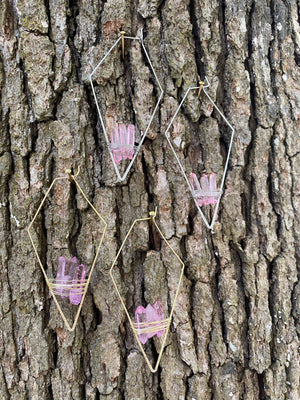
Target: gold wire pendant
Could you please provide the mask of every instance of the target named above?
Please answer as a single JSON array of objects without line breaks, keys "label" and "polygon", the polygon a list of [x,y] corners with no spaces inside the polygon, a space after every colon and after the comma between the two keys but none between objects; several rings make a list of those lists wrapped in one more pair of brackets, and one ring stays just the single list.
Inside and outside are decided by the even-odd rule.
[{"label": "gold wire pendant", "polygon": [[[128,318],[130,326],[145,360],[150,369],[153,373],[157,372],[165,346],[180,288],[185,266],[183,262],[170,245],[158,226],[155,219],[156,215],[156,210],[149,213],[149,217],[143,218],[135,219],[126,235],[110,269],[110,275],[116,291],[123,308]],[[117,282],[118,278],[114,276],[113,272],[120,258],[124,263],[124,255],[122,251],[132,231],[137,223],[148,221],[153,227],[162,239],[166,246],[165,249],[169,251],[168,264],[175,270],[167,272],[174,275],[179,274],[178,283],[172,300],[168,299],[162,302],[154,298],[153,295],[148,293],[148,304],[146,308],[140,305],[136,308],[135,315],[135,323],[133,320],[123,298]],[[160,278],[162,269],[158,270],[152,259],[151,261],[150,273],[146,276],[142,273],[144,281],[145,290],[148,292],[158,291],[158,287],[162,286],[158,281],[156,286],[155,281],[149,283],[156,275]],[[157,350],[158,354],[154,367],[146,353],[147,349],[142,346],[152,337],[156,348],[160,345],[160,350]],[[166,319],[163,307],[170,309],[169,315]],[[167,303],[171,304],[168,308]],[[152,288],[148,287],[152,285]]]},{"label": "gold wire pendant", "polygon": [[[59,177],[54,179],[51,184],[41,202],[34,216],[27,229],[28,234],[40,267],[44,276],[46,283],[53,298],[57,308],[68,330],[73,332],[76,327],[82,307],[92,275],[99,253],[107,227],[107,224],[103,218],[91,203],[80,186],[76,179],[76,178],[79,173],[79,169],[76,175],[72,175],[70,170],[66,170],[66,176]],[[31,232],[34,223],[42,209],[46,200],[54,186],[59,181],[69,180],[71,183],[73,182],[87,203],[100,220],[103,225],[101,237],[87,277],[86,276],[86,269],[84,265],[80,265],[75,256],[67,262],[63,257],[59,257],[59,264],[60,272],[57,270],[56,278],[48,277],[46,270],[40,258],[39,253]],[[63,298],[69,298],[71,304],[76,305],[77,307],[73,324],[69,323],[65,314],[58,300],[59,295]],[[68,271],[72,271],[71,275]]]}]

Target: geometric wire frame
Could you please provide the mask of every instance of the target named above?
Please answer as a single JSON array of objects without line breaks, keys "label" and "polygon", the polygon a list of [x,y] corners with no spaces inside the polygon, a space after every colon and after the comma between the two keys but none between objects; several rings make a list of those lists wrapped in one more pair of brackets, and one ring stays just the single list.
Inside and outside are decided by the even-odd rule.
[{"label": "geometric wire frame", "polygon": [[[79,170],[76,175],[71,175],[71,170],[67,170],[65,171],[68,176],[59,177],[54,179],[46,193],[35,214],[27,229],[28,234],[34,250],[36,256],[39,264],[44,276],[47,285],[56,305],[61,316],[66,326],[67,330],[74,331],[75,328],[78,321],[81,310],[90,281],[102,243],[105,232],[107,227],[107,223],[90,202],[81,188],[79,184],[75,178],[78,174]],[[42,263],[30,232],[30,229],[32,226],[46,199],[55,183],[59,180],[65,180],[67,179],[74,182],[86,201],[99,218],[104,224],[104,228],[91,268],[85,283],[80,286],[80,288],[83,287],[82,296],[72,327],[68,322],[56,297],[55,284],[53,284],[53,280],[48,278],[46,272]]]},{"label": "geometric wire frame", "polygon": [[[185,266],[183,262],[176,253],[170,245],[159,228],[155,220],[157,210],[149,212],[149,217],[136,219],[132,224],[124,239],[120,248],[115,258],[110,271],[110,275],[114,285],[117,294],[129,321],[130,325],[139,347],[143,355],[145,360],[151,371],[153,373],[157,372],[159,365],[163,352],[168,334],[170,327],[173,314],[176,302],[178,296],[183,275]],[[138,336],[139,334],[137,324],[133,322],[127,309],[116,282],[113,275],[113,269],[126,242],[130,234],[136,223],[140,222],[143,221],[149,221],[155,226],[161,237],[172,252],[175,256],[181,265],[181,271],[175,295],[171,309],[168,319],[163,320],[163,327],[165,331],[158,357],[154,367],[151,364],[146,354],[144,349]],[[157,322],[152,324],[157,324]]]},{"label": "geometric wire frame", "polygon": [[[178,163],[180,167],[182,174],[184,177],[200,214],[205,224],[208,228],[212,230],[215,222],[220,201],[222,194],[224,184],[230,156],[233,140],[235,130],[224,115],[219,108],[214,102],[205,89],[211,85],[206,77],[205,78],[207,85],[203,87],[203,82],[201,82],[200,86],[194,87],[189,87],[171,120],[164,134]],[[184,102],[189,92],[194,90],[203,91],[207,97],[210,102],[220,115],[232,131],[228,151],[221,183],[219,191],[220,193],[214,211],[211,223],[209,223],[197,202],[196,197],[189,181],[187,177],[184,169],[176,153],[170,140],[169,130],[173,122]]]},{"label": "geometric wire frame", "polygon": [[[101,124],[104,134],[108,149],[119,181],[124,181],[126,178],[130,170],[141,147],[145,139],[153,119],[158,108],[160,102],[163,95],[163,91],[148,54],[144,45],[142,30],[140,37],[120,36],[109,50],[93,70],[89,77],[93,93]],[[130,162],[125,171],[123,175],[121,175],[116,162],[115,161],[112,150],[108,135],[107,134],[105,126],[98,102],[92,79],[94,74],[109,55],[113,49],[117,46],[120,41],[122,41],[122,47],[124,44],[124,39],[135,40],[139,41],[148,61],[150,67],[160,90],[160,94],[157,102],[148,124],[144,133],[142,134],[141,139]]]}]

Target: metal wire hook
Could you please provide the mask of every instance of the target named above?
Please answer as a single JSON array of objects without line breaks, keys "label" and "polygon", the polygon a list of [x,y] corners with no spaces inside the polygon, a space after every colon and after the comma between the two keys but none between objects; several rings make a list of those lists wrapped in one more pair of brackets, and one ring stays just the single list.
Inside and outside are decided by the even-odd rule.
[{"label": "metal wire hook", "polygon": [[122,58],[124,61],[125,51],[125,46],[124,39],[125,31],[121,31],[120,34],[121,34],[122,46]]},{"label": "metal wire hook", "polygon": [[76,174],[72,175],[72,173],[71,169],[67,169],[66,168],[65,173],[69,175],[70,182],[71,181],[76,177],[79,175],[80,171],[80,166],[79,164]]},{"label": "metal wire hook", "polygon": [[[199,97],[201,92],[203,88],[207,88],[210,87],[210,83],[205,75],[204,81],[200,80],[200,84],[198,93],[198,97]],[[206,80],[207,83],[208,84],[204,85]]]},{"label": "metal wire hook", "polygon": [[139,39],[142,44],[143,42],[143,28],[141,28],[141,31]]},{"label": "metal wire hook", "polygon": [[154,221],[153,220],[156,216],[157,210],[157,206],[156,206],[154,211],[150,211],[149,214],[150,218],[150,222]]},{"label": "metal wire hook", "polygon": [[207,88],[210,87],[210,83],[207,77],[205,76],[204,80],[207,82],[207,85],[203,86],[203,88]]},{"label": "metal wire hook", "polygon": [[201,92],[202,89],[205,82],[204,81],[200,81],[200,84],[198,94],[198,98],[200,96]]}]

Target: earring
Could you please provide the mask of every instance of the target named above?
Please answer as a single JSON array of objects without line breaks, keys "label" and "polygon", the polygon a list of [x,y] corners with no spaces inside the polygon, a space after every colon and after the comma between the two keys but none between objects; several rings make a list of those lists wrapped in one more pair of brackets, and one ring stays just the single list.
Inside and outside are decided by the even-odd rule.
[{"label": "earring", "polygon": [[[194,87],[189,87],[171,120],[165,132],[165,136],[183,175],[199,212],[206,226],[212,230],[215,222],[222,194],[232,146],[234,134],[234,129],[220,109],[214,102],[206,90],[210,85],[206,77],[205,79],[207,84],[203,81],[200,82],[200,86]],[[169,132],[176,117],[188,98],[189,92],[198,91],[198,99],[202,92],[214,108],[219,116],[220,116],[231,131],[231,134],[226,159],[222,176],[218,178],[212,170],[208,175],[203,171],[199,181],[197,175],[193,172],[190,173],[188,179],[186,171],[174,148],[176,145],[172,139]],[[214,208],[212,217],[210,223],[208,219],[204,214],[202,209],[211,204]],[[221,182],[219,188],[217,188],[217,181]]]},{"label": "earring", "polygon": [[[140,37],[135,37],[125,36],[125,31],[120,31],[121,35],[107,52],[90,74],[90,81],[102,129],[110,156],[112,162],[119,181],[125,180],[134,162],[145,139],[158,108],[160,102],[163,95],[163,91],[150,59],[147,51],[144,45],[142,31]],[[149,120],[144,124],[145,129],[143,132],[139,127],[139,121],[133,123],[134,116],[127,113],[121,99],[117,97],[116,101],[109,107],[101,103],[102,97],[98,98],[96,91],[98,87],[94,85],[95,75],[99,81],[107,66],[105,63],[112,55],[116,55],[116,50],[121,44],[122,63],[120,66],[118,59],[114,61],[117,65],[115,68],[115,73],[119,80],[123,76],[133,74],[132,68],[125,59],[125,41],[129,41],[138,42],[145,57],[155,82],[157,83],[159,91],[159,96]],[[120,84],[116,86],[115,91],[121,90],[123,98],[125,90],[129,91],[136,90],[136,88],[129,87],[129,84],[125,82],[123,88],[119,88]],[[134,108],[136,94],[131,96],[132,107]],[[123,68],[123,72],[118,71]]]},{"label": "earring", "polygon": [[[71,170],[66,170],[66,176],[55,178],[48,189],[27,229],[28,234],[34,250],[35,254],[49,290],[54,300],[56,306],[66,326],[69,331],[74,331],[76,326],[87,291],[103,240],[107,228],[107,224],[103,218],[90,202],[79,184],[76,178],[79,172],[75,175],[71,175]],[[79,260],[74,256],[69,259],[61,254],[58,258],[58,266],[56,274],[50,268],[46,268],[43,264],[40,257],[36,242],[37,229],[34,229],[35,223],[42,210],[45,214],[45,202],[50,197],[55,200],[67,188],[67,198],[63,199],[65,204],[60,203],[57,210],[57,216],[62,211],[62,207],[66,207],[69,199],[68,186],[68,181],[71,185],[73,182],[80,193],[93,213],[100,219],[102,232],[95,255],[90,267],[79,262]],[[73,311],[75,315],[74,321],[71,325],[67,318],[66,313],[69,315],[72,312],[67,304],[71,304],[77,307]],[[69,254],[69,251],[65,245],[61,250]],[[55,207],[51,206],[53,216],[55,212]]]},{"label": "earring", "polygon": [[[154,373],[158,370],[159,364],[164,350],[180,288],[185,266],[183,262],[170,245],[158,226],[156,222],[156,212],[151,211],[149,217],[136,219],[132,224],[123,241],[110,270],[110,275],[119,299],[126,314],[133,334],[149,368]],[[141,287],[146,291],[141,295],[145,299],[139,300],[144,302],[145,307],[140,304],[135,304],[133,310],[129,311],[126,305],[126,301],[121,293],[122,289],[119,286],[116,271],[119,267],[119,274],[121,269],[118,263],[126,259],[126,254],[123,250],[128,248],[128,242],[133,242],[129,238],[135,228],[140,224],[144,224],[146,221],[160,237],[164,246],[164,254],[168,254],[168,261],[165,261],[168,271],[174,276],[178,277],[175,294],[172,292],[172,300],[168,299],[168,295],[160,290],[162,284],[160,279],[162,271],[165,267],[159,261],[155,263],[150,260],[149,264],[156,266],[149,271],[146,258],[141,268],[147,269],[141,273],[142,279]],[[158,357],[153,367],[146,353],[147,349],[147,341],[153,340],[158,353]],[[157,257],[160,261],[162,256],[157,252],[152,251],[149,257]],[[134,247],[131,243],[130,250]],[[168,302],[172,304],[168,308]]]}]

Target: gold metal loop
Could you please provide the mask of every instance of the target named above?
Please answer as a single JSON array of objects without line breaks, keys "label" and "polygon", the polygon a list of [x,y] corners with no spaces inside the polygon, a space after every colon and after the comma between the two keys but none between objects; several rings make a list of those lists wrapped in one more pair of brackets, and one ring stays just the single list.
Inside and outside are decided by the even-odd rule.
[{"label": "gold metal loop", "polygon": [[157,208],[156,206],[154,211],[150,211],[149,213],[150,219],[150,221],[151,223],[156,216],[157,212]]},{"label": "gold metal loop", "polygon": [[200,85],[198,93],[198,97],[199,97],[202,89],[205,82],[204,81],[200,81]]},{"label": "gold metal loop", "polygon": [[122,58],[124,61],[125,53],[125,46],[124,39],[125,31],[121,31],[120,33],[122,37]]}]

